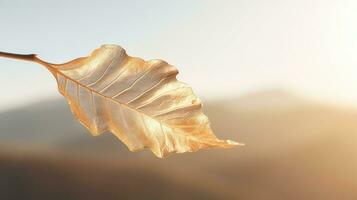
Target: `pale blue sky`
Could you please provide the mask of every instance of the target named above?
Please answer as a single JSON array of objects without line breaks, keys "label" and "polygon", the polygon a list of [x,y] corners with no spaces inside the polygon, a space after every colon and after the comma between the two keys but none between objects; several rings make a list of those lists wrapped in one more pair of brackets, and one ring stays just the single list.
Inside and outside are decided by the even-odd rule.
[{"label": "pale blue sky", "polygon": [[[309,97],[331,102],[357,105],[357,22],[357,3],[353,0],[296,0],[205,1],[201,0],[171,1],[166,0],[158,1],[54,1],[34,0],[30,1],[0,0],[0,25],[1,29],[0,50],[21,53],[35,53],[51,62],[62,62],[77,57],[87,55],[94,49],[105,43],[114,43],[123,46],[130,55],[142,57],[146,59],[161,58],[178,67],[180,71],[179,79],[189,83],[202,98],[213,98],[237,96],[263,89],[283,87]],[[35,64],[0,59],[0,75],[2,95],[0,101],[0,110],[45,98],[59,96],[53,78],[42,68]]]}]

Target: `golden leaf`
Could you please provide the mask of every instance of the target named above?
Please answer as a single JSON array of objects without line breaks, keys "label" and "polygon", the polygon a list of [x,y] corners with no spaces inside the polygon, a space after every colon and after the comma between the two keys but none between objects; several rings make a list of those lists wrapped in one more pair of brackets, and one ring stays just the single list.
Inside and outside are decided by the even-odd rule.
[{"label": "golden leaf", "polygon": [[122,47],[115,45],[103,45],[89,56],[76,59],[64,64],[52,64],[41,60],[33,54],[27,55],[4,53],[0,52],[0,56],[33,61],[41,64],[51,71],[57,81],[59,91],[67,100],[74,115],[93,135],[99,135],[106,131],[110,131],[122,141],[132,151],[137,151],[147,147],[158,157],[162,158],[174,152],[180,153],[191,152],[201,149],[216,147],[228,148],[239,144],[229,140],[219,140],[213,133],[210,127],[208,118],[203,114],[200,101],[193,93],[191,88],[186,84],[175,80],[178,73],[176,68],[161,60],[153,60],[145,61],[139,58],[128,56]]}]

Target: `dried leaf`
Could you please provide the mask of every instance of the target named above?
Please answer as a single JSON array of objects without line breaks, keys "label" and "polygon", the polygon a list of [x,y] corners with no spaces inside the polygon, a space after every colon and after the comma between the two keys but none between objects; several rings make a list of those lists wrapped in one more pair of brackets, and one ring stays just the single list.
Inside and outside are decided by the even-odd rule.
[{"label": "dried leaf", "polygon": [[48,68],[57,80],[59,91],[67,100],[76,118],[94,135],[98,135],[109,130],[118,137],[132,151],[137,151],[147,147],[158,157],[162,158],[174,152],[178,153],[191,152],[206,148],[219,147],[225,148],[234,146],[239,144],[229,140],[219,140],[213,133],[210,127],[208,118],[202,113],[201,102],[193,93],[190,87],[186,84],[175,80],[178,73],[176,68],[161,60],[153,60],[145,61],[139,58],[128,56],[122,47],[115,45],[104,45],[87,57],[79,58],[64,64],[53,64],[42,61],[33,54],[23,55],[4,53],[0,52],[0,56],[21,59],[38,62]]}]

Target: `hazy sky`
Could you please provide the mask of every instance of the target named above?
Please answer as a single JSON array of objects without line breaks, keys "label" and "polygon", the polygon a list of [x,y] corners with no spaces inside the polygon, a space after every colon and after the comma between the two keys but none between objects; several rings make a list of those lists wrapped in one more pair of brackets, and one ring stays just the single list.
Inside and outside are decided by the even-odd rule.
[{"label": "hazy sky", "polygon": [[[0,50],[21,53],[34,53],[51,62],[64,62],[77,57],[86,55],[102,44],[113,43],[123,46],[130,55],[142,57],[146,59],[161,58],[178,67],[180,71],[179,79],[189,83],[197,94],[204,98],[237,96],[258,90],[282,87],[309,96],[332,102],[339,102],[357,105],[357,2],[353,0],[285,0],[205,1],[201,0],[123,1],[67,1],[33,0],[29,1],[7,0],[0,0]],[[30,63],[0,59],[0,74],[1,86],[0,110],[45,98],[59,96],[53,77],[43,67]]]}]

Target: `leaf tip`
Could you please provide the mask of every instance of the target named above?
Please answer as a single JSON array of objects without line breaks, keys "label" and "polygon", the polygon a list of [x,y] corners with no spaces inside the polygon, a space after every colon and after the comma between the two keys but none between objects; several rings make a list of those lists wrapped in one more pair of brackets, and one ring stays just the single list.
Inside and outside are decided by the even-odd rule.
[{"label": "leaf tip", "polygon": [[226,140],[226,143],[232,147],[235,146],[245,146],[245,144],[244,143],[240,143],[230,140]]}]

